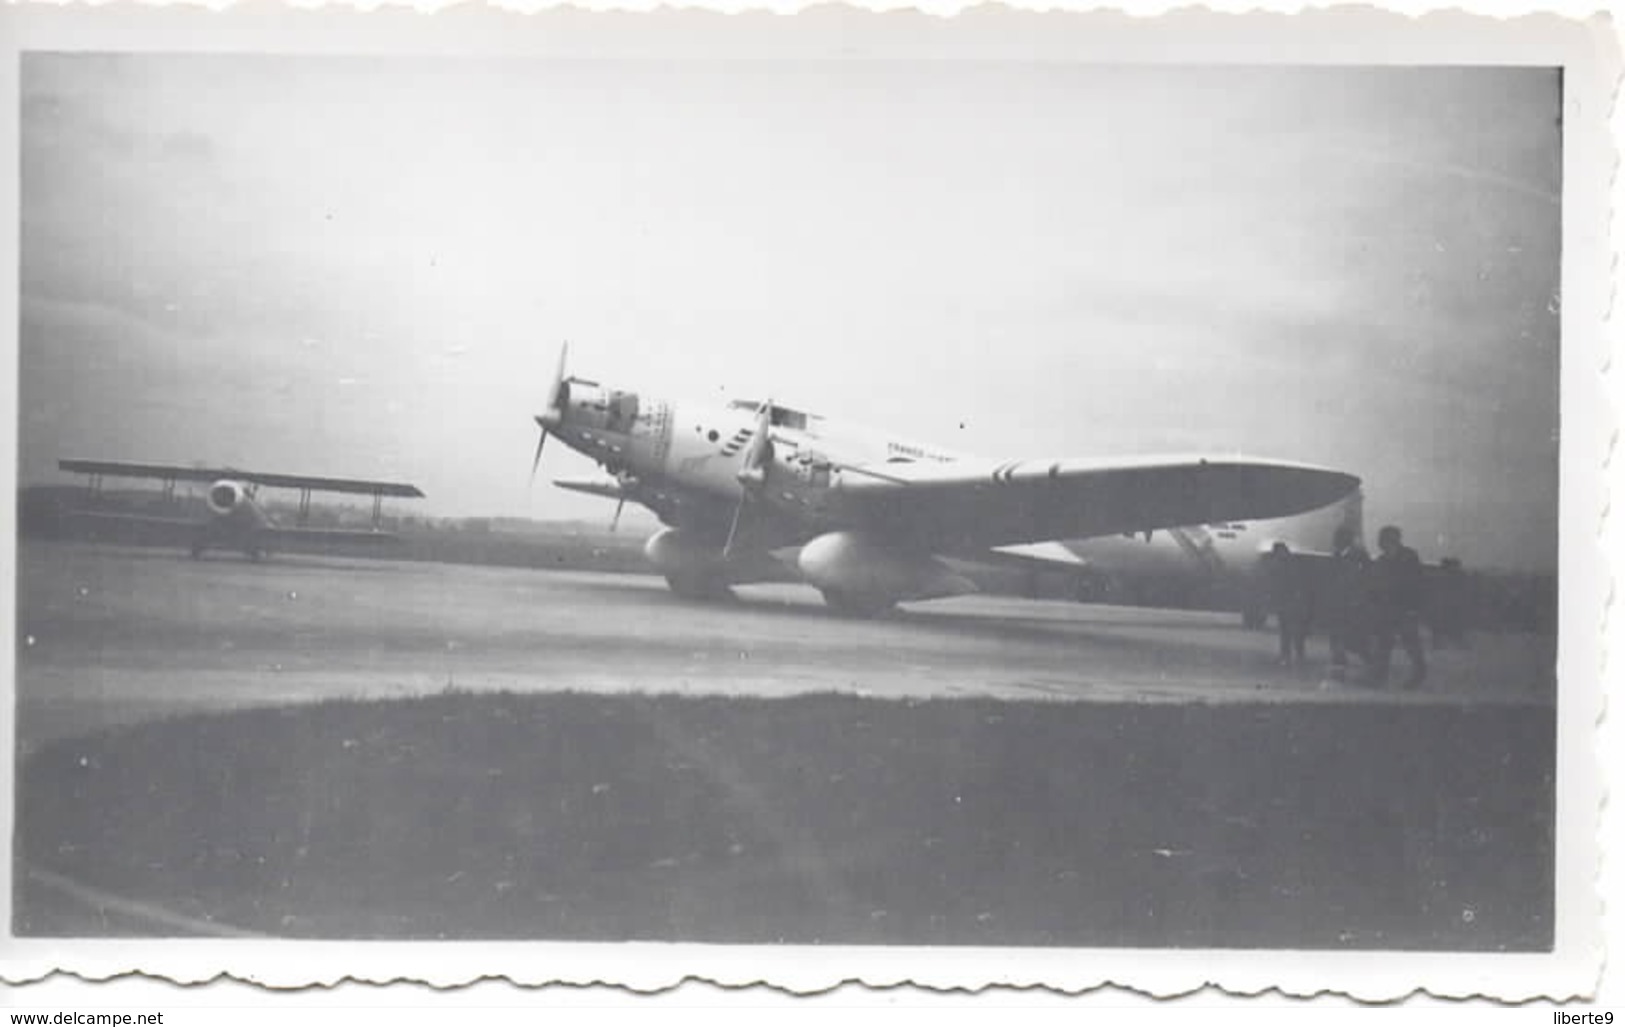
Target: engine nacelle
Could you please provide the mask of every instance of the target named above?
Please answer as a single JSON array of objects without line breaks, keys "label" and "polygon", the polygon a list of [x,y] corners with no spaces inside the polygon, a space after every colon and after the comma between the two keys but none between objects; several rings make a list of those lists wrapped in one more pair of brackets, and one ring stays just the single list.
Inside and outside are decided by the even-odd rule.
[{"label": "engine nacelle", "polygon": [[867,605],[937,598],[976,591],[972,583],[930,555],[901,552],[895,546],[860,532],[838,531],[814,538],[801,549],[796,563],[803,577],[833,600],[837,597],[862,602]]},{"label": "engine nacelle", "polygon": [[206,501],[210,512],[218,516],[229,516],[240,508],[248,498],[248,488],[239,482],[224,479],[214,482],[207,490]]},{"label": "engine nacelle", "polygon": [[697,599],[720,599],[731,595],[729,567],[718,547],[679,529],[665,528],[649,538],[644,547],[645,555],[665,577],[672,590],[679,595]]},{"label": "engine nacelle", "polygon": [[691,575],[720,573],[724,565],[720,548],[702,541],[679,529],[665,528],[650,537],[644,545],[645,556],[665,575]]}]

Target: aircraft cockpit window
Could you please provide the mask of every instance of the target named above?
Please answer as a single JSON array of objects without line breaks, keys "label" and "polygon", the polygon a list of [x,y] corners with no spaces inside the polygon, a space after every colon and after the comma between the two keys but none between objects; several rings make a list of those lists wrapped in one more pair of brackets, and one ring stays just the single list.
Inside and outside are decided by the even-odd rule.
[{"label": "aircraft cockpit window", "polygon": [[775,406],[771,412],[771,423],[776,426],[802,431],[806,430],[807,424],[807,415],[801,412],[782,407]]},{"label": "aircraft cockpit window", "polygon": [[[770,425],[801,431],[807,431],[812,415],[776,404],[771,407],[769,415]],[[760,409],[761,403],[755,400],[735,399],[729,405],[731,409],[755,412]]]}]

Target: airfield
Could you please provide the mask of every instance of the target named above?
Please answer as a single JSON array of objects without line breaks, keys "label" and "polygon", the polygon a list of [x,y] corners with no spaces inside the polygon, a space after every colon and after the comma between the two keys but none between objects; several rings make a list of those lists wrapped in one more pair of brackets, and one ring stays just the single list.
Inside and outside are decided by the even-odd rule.
[{"label": "airfield", "polygon": [[260,934],[329,937],[492,937],[901,943],[1271,945],[1319,947],[1539,948],[1550,942],[1554,638],[1479,635],[1468,649],[1434,653],[1426,690],[1379,691],[1325,679],[1323,639],[1312,644],[1318,668],[1302,675],[1276,668],[1274,633],[1242,630],[1234,615],[965,596],[858,621],[827,611],[811,588],[746,585],[735,602],[703,604],[675,598],[656,577],[281,555],[259,565],[224,553],[197,562],[176,551],[25,541],[18,546],[17,645],[18,836],[14,920],[19,934]]}]

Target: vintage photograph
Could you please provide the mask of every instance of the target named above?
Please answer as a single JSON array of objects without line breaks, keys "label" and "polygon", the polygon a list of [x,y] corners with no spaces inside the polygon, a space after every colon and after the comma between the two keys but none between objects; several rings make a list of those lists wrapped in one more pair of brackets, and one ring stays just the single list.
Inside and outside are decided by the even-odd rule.
[{"label": "vintage photograph", "polygon": [[1552,954],[1558,941],[1560,642],[1564,331],[1565,70],[1551,65],[588,58],[29,50],[20,55],[13,843],[9,927],[17,939],[675,942],[726,945]]}]

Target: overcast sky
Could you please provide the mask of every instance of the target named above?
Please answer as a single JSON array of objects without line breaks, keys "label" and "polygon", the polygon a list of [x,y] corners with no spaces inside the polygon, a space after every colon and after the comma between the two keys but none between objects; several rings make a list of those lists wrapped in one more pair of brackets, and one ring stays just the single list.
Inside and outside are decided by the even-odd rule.
[{"label": "overcast sky", "polygon": [[[1007,457],[1205,451],[1309,460],[1364,477],[1369,527],[1396,520],[1428,559],[1455,553],[1473,564],[1552,568],[1556,555],[1559,164],[1559,77],[1547,70],[1098,67],[1053,64],[480,62],[315,58],[28,56],[22,71],[21,481],[53,481],[58,456],[224,463],[267,470],[411,480],[428,492],[424,513],[608,518],[607,504],[527,482],[536,411],[561,340],[571,340],[572,372],[681,399],[763,396],[971,452]],[[592,464],[556,445],[544,460],[543,476],[587,475]]]}]

